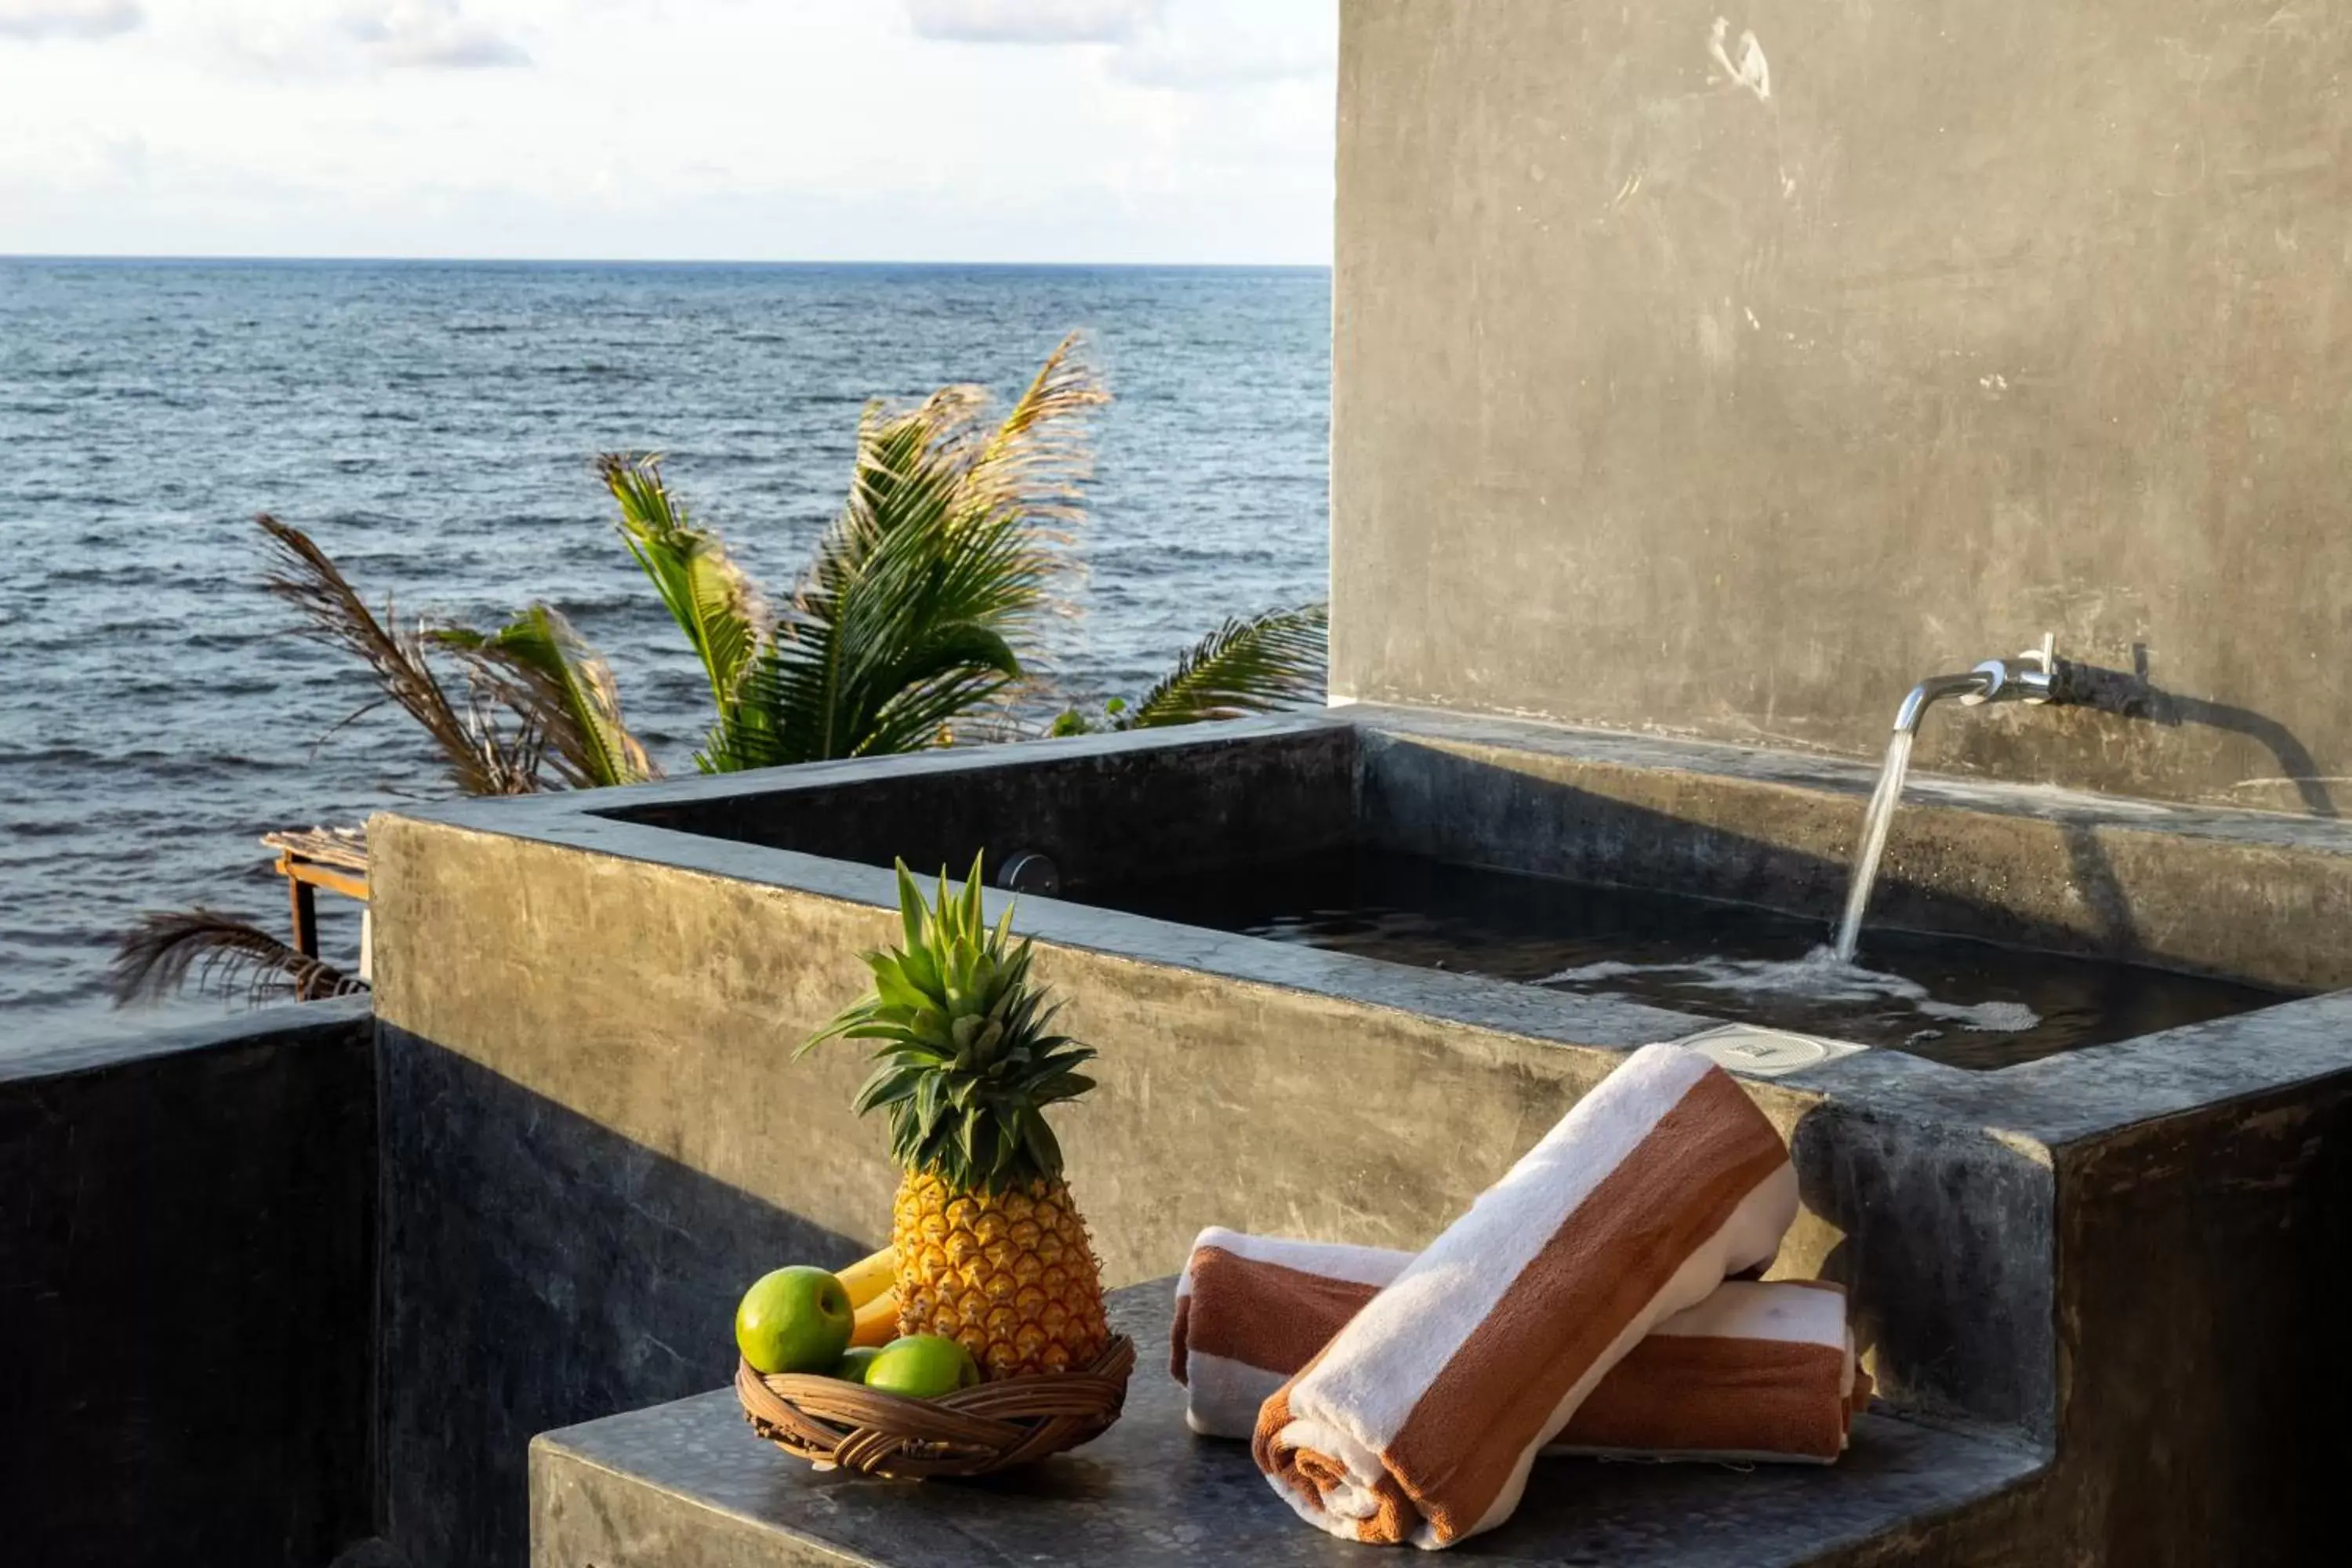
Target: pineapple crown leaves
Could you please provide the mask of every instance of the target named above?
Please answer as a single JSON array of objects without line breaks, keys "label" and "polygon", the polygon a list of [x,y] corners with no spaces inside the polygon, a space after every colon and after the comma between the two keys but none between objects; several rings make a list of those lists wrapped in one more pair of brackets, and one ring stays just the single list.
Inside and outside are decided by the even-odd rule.
[{"label": "pineapple crown leaves", "polygon": [[1043,1112],[1052,1103],[1077,1099],[1094,1087],[1093,1079],[1076,1070],[1097,1053],[1051,1028],[1059,1008],[1031,978],[1032,943],[1010,940],[1011,906],[992,928],[982,915],[982,861],[977,856],[959,894],[951,891],[943,868],[933,903],[929,905],[903,860],[897,865],[903,945],[860,954],[873,976],[873,988],[803,1042],[796,1057],[834,1037],[875,1042],[873,1070],[856,1100],[857,1113],[884,1112],[889,1122],[892,1157],[906,1172],[931,1173],[953,1189],[992,1191],[1034,1178],[1055,1179],[1063,1171],[1063,1152]]}]

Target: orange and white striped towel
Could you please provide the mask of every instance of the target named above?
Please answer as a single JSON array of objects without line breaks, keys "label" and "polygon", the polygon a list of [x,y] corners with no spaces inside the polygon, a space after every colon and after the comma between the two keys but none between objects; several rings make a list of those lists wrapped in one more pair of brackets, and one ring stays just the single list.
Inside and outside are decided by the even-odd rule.
[{"label": "orange and white striped towel", "polygon": [[1261,1408],[1252,1452],[1276,1491],[1308,1522],[1348,1540],[1443,1548],[1504,1521],[1517,1507],[1531,1464],[1612,1368],[1662,1321],[1705,1300],[1727,1276],[1769,1264],[1798,1209],[1797,1184],[1783,1141],[1727,1073],[1700,1055],[1670,1044],[1635,1051],[1374,1298]]},{"label": "orange and white striped towel", "polygon": [[[1853,1417],[1868,1406],[1872,1380],[1857,1367],[1843,1289],[1831,1282],[1727,1280],[1698,1305],[1664,1320],[1603,1377],[1543,1453],[1714,1461],[1829,1463],[1843,1452]],[[1172,1374],[1187,1390],[1186,1420],[1193,1431],[1211,1436],[1248,1439],[1263,1404],[1413,1258],[1411,1252],[1255,1236],[1210,1226],[1197,1238],[1178,1287],[1171,1348]]]}]

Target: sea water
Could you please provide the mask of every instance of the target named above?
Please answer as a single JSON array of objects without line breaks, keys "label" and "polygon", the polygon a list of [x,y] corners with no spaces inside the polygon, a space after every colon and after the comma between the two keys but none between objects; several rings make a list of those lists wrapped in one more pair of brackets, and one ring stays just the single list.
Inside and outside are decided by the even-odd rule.
[{"label": "sea water", "polygon": [[[1132,694],[1223,616],[1317,599],[1325,594],[1329,279],[1317,270],[0,261],[0,1052],[104,1015],[103,966],[115,937],[143,909],[213,903],[283,931],[286,898],[255,838],[270,828],[361,822],[369,812],[450,793],[432,753],[404,716],[379,710],[320,741],[373,693],[353,659],[294,637],[291,614],[264,595],[253,512],[268,509],[313,533],[373,602],[486,622],[544,596],[611,658],[630,721],[676,772],[709,717],[701,673],[619,544],[588,460],[603,448],[666,450],[674,487],[772,589],[784,590],[843,497],[860,405],[968,379],[1013,393],[1066,330],[1087,329],[1116,401],[1100,423],[1091,521],[1078,536],[1080,616],[1051,629],[1053,662],[1074,696]],[[349,952],[357,931],[348,903],[320,899],[329,948]]]}]

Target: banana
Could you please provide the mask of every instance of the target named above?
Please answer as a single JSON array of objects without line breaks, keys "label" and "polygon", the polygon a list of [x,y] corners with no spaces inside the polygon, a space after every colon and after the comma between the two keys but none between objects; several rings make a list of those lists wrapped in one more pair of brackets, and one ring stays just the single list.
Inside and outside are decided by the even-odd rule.
[{"label": "banana", "polygon": [[886,1345],[898,1337],[899,1325],[898,1303],[895,1289],[887,1289],[857,1309],[850,1343],[852,1347],[877,1347]]},{"label": "banana", "polygon": [[895,1279],[896,1256],[894,1247],[886,1247],[835,1272],[847,1292],[853,1308],[863,1308],[892,1288]]}]

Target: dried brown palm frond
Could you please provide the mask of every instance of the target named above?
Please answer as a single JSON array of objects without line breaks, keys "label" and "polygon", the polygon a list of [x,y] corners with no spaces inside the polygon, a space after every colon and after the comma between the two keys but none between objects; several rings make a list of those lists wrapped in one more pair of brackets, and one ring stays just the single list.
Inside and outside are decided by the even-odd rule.
[{"label": "dried brown palm frond", "polygon": [[[579,787],[640,782],[658,773],[621,718],[617,689],[606,664],[558,611],[534,604],[494,633],[460,626],[400,626],[388,598],[381,618],[372,611],[327,553],[302,531],[264,513],[257,521],[272,541],[276,565],[265,581],[268,589],[300,611],[313,637],[358,655],[369,667],[384,696],[415,719],[441,751],[459,788],[468,795],[518,795],[560,784]],[[454,699],[429,660],[434,648],[447,648],[464,663],[467,680],[463,705]]]},{"label": "dried brown palm frond", "polygon": [[1056,346],[1010,414],[983,441],[969,482],[975,498],[996,506],[1013,507],[1033,521],[1082,521],[1084,485],[1093,475],[1093,415],[1111,400],[1101,376],[1085,352],[1083,335],[1073,331]]},{"label": "dried brown palm frond", "polygon": [[117,1006],[156,999],[186,987],[219,995],[257,1001],[278,995],[310,1000],[362,993],[369,989],[365,983],[321,959],[307,956],[240,918],[199,906],[189,910],[150,911],[121,939],[110,967],[110,983]]},{"label": "dried brown palm frond", "polygon": [[422,629],[396,631],[386,626],[396,618],[389,598],[382,619],[373,613],[330,557],[301,531],[264,512],[256,521],[271,540],[274,566],[264,581],[269,591],[303,615],[308,636],[356,655],[368,665],[384,696],[415,719],[440,750],[460,790],[470,795],[501,795],[531,793],[539,787],[536,763],[544,747],[527,721],[513,737],[502,732],[492,711],[472,700],[460,710],[427,661],[427,636]]}]

